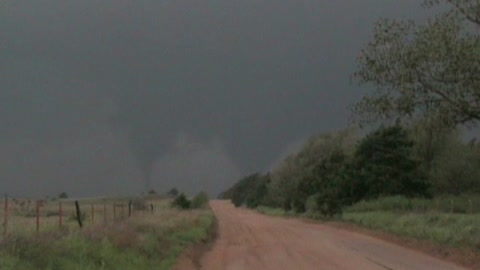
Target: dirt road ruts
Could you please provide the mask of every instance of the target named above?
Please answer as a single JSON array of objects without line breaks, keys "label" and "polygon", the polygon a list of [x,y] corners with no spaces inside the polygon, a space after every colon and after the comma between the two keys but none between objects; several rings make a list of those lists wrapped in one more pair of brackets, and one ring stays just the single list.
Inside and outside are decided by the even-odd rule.
[{"label": "dirt road ruts", "polygon": [[376,238],[320,224],[305,223],[299,220],[270,217],[246,209],[236,208],[230,203],[225,201],[212,201],[211,206],[217,217],[219,227],[218,237],[212,249],[202,257],[196,267],[191,264],[183,269],[198,267],[203,270],[293,270],[310,269],[341,270],[461,270],[466,269],[413,250],[410,250]]}]

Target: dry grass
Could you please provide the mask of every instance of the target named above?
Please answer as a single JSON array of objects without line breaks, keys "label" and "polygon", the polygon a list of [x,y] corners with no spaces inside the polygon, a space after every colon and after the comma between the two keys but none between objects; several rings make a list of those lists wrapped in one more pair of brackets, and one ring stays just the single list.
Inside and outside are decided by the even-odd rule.
[{"label": "dry grass", "polygon": [[[115,223],[128,217],[128,198],[93,198],[79,200],[81,211],[85,214],[86,218],[83,223],[85,227]],[[78,224],[75,219],[75,205],[74,200],[66,199],[65,200],[43,201],[40,210],[40,232],[48,232],[60,229],[60,202],[62,206],[62,224],[63,230],[69,230],[77,228]],[[8,203],[8,217],[7,232],[10,234],[28,234],[36,232],[36,200],[32,199],[10,199]],[[168,200],[155,198],[154,197],[147,201],[147,206],[153,204],[155,210],[160,211],[168,207]],[[150,215],[150,209],[146,209],[142,211],[136,210],[132,210],[132,216],[139,217]],[[5,212],[3,199],[0,203],[0,220],[2,225],[5,223],[4,216]]]},{"label": "dry grass", "polygon": [[[41,232],[35,236],[35,218],[20,215],[24,212],[12,210],[9,226],[9,234],[0,241],[0,269],[148,269],[171,269],[179,255],[190,245],[207,239],[213,224],[214,217],[209,209],[185,211],[170,208],[168,200],[157,200],[148,201],[155,204],[155,213],[139,211],[134,212],[131,218],[117,219],[114,223],[113,216],[104,223],[103,216],[103,205],[94,214],[102,217],[91,222],[87,219],[85,226],[81,231],[75,221],[66,221],[64,228],[59,231],[58,222],[58,216],[46,217],[46,213],[58,207],[58,202],[46,204],[43,208]],[[66,212],[74,209],[73,202],[63,201]],[[94,202],[87,200],[82,200],[80,205],[88,205]],[[126,203],[126,200],[118,201],[114,203]]]}]

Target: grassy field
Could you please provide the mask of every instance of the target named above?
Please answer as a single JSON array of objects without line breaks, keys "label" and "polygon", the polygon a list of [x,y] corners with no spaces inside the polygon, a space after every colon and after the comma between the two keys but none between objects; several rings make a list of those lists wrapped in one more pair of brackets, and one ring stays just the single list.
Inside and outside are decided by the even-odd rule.
[{"label": "grassy field", "polygon": [[457,214],[435,213],[427,213],[423,214],[415,213],[399,213],[383,211],[360,212],[344,213],[342,217],[343,221],[351,222],[371,229],[392,233],[403,236],[432,241],[432,242],[457,247],[469,247],[478,249],[480,252],[480,214]]},{"label": "grassy field", "polygon": [[[41,269],[49,270],[60,269],[110,269],[114,270],[131,269],[170,269],[175,263],[179,255],[190,245],[209,239],[214,222],[214,217],[209,209],[193,210],[179,210],[171,208],[168,200],[158,200],[148,201],[155,204],[155,210],[153,214],[149,211],[136,211],[127,219],[126,210],[118,210],[117,217],[114,222],[111,208],[105,222],[103,213],[105,200],[81,200],[87,214],[91,209],[91,205],[100,205],[97,211],[94,207],[95,216],[99,219],[92,221],[87,217],[84,228],[80,229],[74,220],[70,220],[66,216],[64,226],[59,230],[58,217],[53,212],[59,207],[57,202],[50,202],[43,207],[42,225],[40,233],[35,233],[35,217],[21,215],[12,209],[12,215],[9,221],[9,234],[0,238],[0,269],[4,270]],[[125,199],[118,199],[114,202],[110,200],[106,205],[110,206],[127,202]],[[65,214],[70,217],[72,209],[69,203],[65,202]],[[48,211],[52,211],[50,217],[46,217]]]},{"label": "grassy field", "polygon": [[409,199],[399,196],[388,197],[376,200],[366,201],[362,201],[346,209],[347,212],[359,212],[382,211],[404,212],[427,213],[435,212],[436,213],[447,213],[470,214],[476,214],[480,213],[480,194],[470,194],[472,195],[450,196],[440,196],[433,199],[423,199],[419,198],[413,199]]},{"label": "grassy field", "polygon": [[476,249],[480,251],[480,213],[479,209],[480,201],[480,196],[472,195],[471,196],[441,197],[433,200],[419,199],[409,200],[402,197],[392,197],[366,202],[361,202],[345,209],[341,219],[345,221],[357,224],[371,229],[378,230],[412,238],[426,240],[439,244],[455,247],[466,247]]},{"label": "grassy field", "polygon": [[[74,199],[65,199],[63,200],[42,200],[39,210],[39,232],[46,232],[57,231],[60,227],[60,203],[62,210],[62,229],[67,230],[78,227],[78,224],[74,221],[75,211]],[[114,199],[98,199],[79,199],[81,210],[84,216],[84,225],[87,226],[100,224],[111,223],[125,218],[128,214],[124,205],[123,209],[116,207],[114,216],[113,206],[117,204],[122,205],[128,204],[128,200],[120,198]],[[37,200],[29,199],[14,199],[10,198],[8,204],[8,217],[7,232],[14,235],[21,234],[28,234],[36,232],[36,218],[37,214],[36,210]],[[2,199],[0,210],[0,219],[4,225],[4,202]]]}]

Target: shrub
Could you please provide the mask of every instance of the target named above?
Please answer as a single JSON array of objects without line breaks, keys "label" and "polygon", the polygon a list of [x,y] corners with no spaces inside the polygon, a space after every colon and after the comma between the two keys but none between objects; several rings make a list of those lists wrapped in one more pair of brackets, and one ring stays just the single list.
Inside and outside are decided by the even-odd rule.
[{"label": "shrub", "polygon": [[325,192],[326,193],[321,193],[317,198],[317,202],[318,208],[321,214],[325,216],[331,217],[337,214],[342,214],[343,204],[341,200],[341,199],[333,194]]},{"label": "shrub", "polygon": [[197,208],[195,209],[202,208],[206,208],[208,205],[209,199],[208,194],[204,192],[199,192],[193,199],[191,205],[192,208]]},{"label": "shrub", "polygon": [[176,197],[172,203],[172,206],[175,207],[182,209],[190,209],[192,205],[191,201],[185,196],[186,195],[182,193]]},{"label": "shrub", "polygon": [[354,189],[356,194],[356,200],[367,198],[375,198],[383,196],[400,195],[404,195],[408,197],[425,196],[430,196],[430,186],[425,176],[420,167],[420,161],[413,159],[413,143],[405,129],[398,125],[390,127],[381,128],[365,137],[359,144],[355,152],[353,165],[356,171],[357,184]]}]

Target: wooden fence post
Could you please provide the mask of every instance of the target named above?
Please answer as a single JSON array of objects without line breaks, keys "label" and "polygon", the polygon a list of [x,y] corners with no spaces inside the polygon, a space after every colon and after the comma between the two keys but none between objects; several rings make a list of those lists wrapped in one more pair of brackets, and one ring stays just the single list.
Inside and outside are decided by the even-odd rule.
[{"label": "wooden fence post", "polygon": [[77,222],[78,222],[80,228],[84,227],[83,226],[82,218],[79,203],[78,201],[75,201],[76,213]]},{"label": "wooden fence post", "polygon": [[128,217],[131,217],[132,211],[132,202],[130,199],[128,206]]},{"label": "wooden fence post", "polygon": [[60,199],[59,204],[59,228],[62,229],[63,223],[63,211],[62,202]]},{"label": "wooden fence post", "polygon": [[92,225],[94,224],[95,212],[94,214],[95,208],[93,203],[91,206],[91,223]]},{"label": "wooden fence post", "polygon": [[105,201],[104,204],[104,224],[107,224],[107,205]]},{"label": "wooden fence post", "polygon": [[37,235],[39,233],[40,225],[40,200],[37,200],[36,203],[36,231]]},{"label": "wooden fence post", "polygon": [[154,212],[154,207],[153,202],[150,206],[151,210],[151,211],[152,216]]}]

